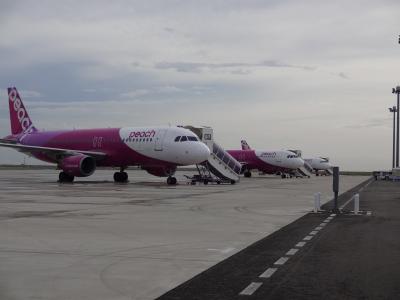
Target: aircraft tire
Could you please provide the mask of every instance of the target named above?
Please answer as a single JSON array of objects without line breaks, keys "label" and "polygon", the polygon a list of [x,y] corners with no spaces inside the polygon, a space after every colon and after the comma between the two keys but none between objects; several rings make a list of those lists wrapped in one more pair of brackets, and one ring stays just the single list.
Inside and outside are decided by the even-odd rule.
[{"label": "aircraft tire", "polygon": [[252,176],[251,172],[249,171],[245,171],[244,173],[244,177],[249,178]]},{"label": "aircraft tire", "polygon": [[74,178],[74,176],[72,176],[64,172],[60,172],[59,175],[59,182],[62,183],[69,182],[73,182]]},{"label": "aircraft tire", "polygon": [[170,185],[176,185],[177,183],[177,179],[174,177],[168,177],[167,180],[167,184]]},{"label": "aircraft tire", "polygon": [[127,172],[121,172],[122,176],[123,181],[122,179],[123,182],[127,182],[128,180],[128,176]]}]

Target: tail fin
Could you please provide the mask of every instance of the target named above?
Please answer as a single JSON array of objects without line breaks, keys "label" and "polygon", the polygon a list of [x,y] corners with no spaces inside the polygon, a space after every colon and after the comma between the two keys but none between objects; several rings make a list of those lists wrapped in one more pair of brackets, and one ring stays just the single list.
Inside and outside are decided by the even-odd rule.
[{"label": "tail fin", "polygon": [[247,142],[245,141],[247,140],[241,140],[242,151],[243,150],[251,150],[251,149]]},{"label": "tail fin", "polygon": [[15,87],[8,88],[9,106],[10,117],[11,127],[11,131],[13,135],[24,133],[29,133],[37,131],[32,122],[26,110],[17,90]]}]

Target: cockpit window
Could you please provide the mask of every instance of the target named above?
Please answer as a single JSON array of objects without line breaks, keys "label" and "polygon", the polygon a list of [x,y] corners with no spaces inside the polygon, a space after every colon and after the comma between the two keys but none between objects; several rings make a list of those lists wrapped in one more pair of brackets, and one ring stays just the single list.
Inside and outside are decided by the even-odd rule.
[{"label": "cockpit window", "polygon": [[181,136],[177,136],[174,141],[177,142],[180,140]]},{"label": "cockpit window", "polygon": [[187,137],[186,136],[182,136],[180,141],[182,142],[187,141]]},{"label": "cockpit window", "polygon": [[188,140],[191,141],[198,141],[198,139],[196,137],[192,136],[188,136]]}]

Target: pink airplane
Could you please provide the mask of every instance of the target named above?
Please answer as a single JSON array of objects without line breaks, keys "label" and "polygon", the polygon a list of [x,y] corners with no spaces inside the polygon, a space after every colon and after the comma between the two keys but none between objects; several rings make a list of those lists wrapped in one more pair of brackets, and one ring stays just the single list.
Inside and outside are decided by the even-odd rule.
[{"label": "pink airplane", "polygon": [[208,159],[210,152],[207,146],[198,140],[195,134],[189,130],[179,127],[134,127],[90,129],[55,131],[40,131],[35,128],[22,101],[16,88],[8,88],[10,118],[12,134],[0,140],[0,146],[12,148],[46,162],[55,163],[61,171],[59,175],[59,182],[72,182],[75,177],[85,177],[93,174],[97,166],[116,167],[121,170],[114,173],[114,182],[124,182],[128,181],[128,175],[124,170],[129,166],[140,166],[149,173],[156,176],[167,177],[167,184],[175,185],[177,181],[173,176],[178,166],[198,164]]},{"label": "pink airplane", "polygon": [[259,150],[252,150],[245,140],[241,140],[242,150],[228,150],[227,152],[243,165],[242,170],[245,177],[251,177],[251,170],[256,169],[265,174],[280,174],[284,178],[287,176],[284,174],[291,174],[295,170],[304,166],[304,161],[293,152],[284,150],[265,151]]}]

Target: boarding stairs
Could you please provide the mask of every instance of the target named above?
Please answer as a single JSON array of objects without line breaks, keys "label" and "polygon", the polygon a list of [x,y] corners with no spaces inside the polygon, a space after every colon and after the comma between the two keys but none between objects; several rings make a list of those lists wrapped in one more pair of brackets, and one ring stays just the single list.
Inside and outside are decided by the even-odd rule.
[{"label": "boarding stairs", "polygon": [[302,177],[310,177],[313,172],[313,169],[309,163],[305,162],[304,161],[304,166],[301,167],[297,169],[297,171],[301,176]]},{"label": "boarding stairs", "polygon": [[[213,128],[203,126],[199,127],[189,126],[183,126],[196,134],[202,142],[206,144],[209,148],[211,153],[207,161],[204,162],[200,165],[203,167],[209,172],[213,174],[219,180],[215,180],[217,183],[222,182],[228,182],[232,184],[237,183],[240,179],[240,174],[242,165],[226,151],[220,146],[214,142],[213,135]],[[199,172],[201,177],[202,172]]]},{"label": "boarding stairs", "polygon": [[236,182],[240,181],[241,164],[220,146],[214,142],[211,154],[207,161],[205,161],[202,165],[206,167],[210,172],[219,178],[226,180],[230,180]]}]

